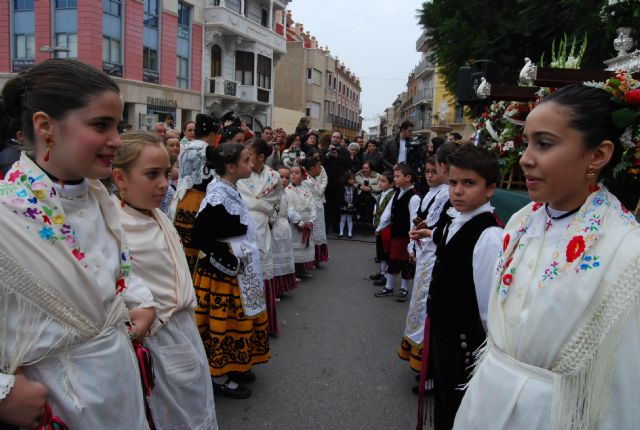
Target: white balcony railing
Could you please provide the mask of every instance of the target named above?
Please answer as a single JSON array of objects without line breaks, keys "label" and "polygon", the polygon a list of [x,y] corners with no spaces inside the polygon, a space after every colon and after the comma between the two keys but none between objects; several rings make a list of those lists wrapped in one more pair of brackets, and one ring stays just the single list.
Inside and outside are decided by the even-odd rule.
[{"label": "white balcony railing", "polygon": [[426,59],[424,59],[414,68],[413,73],[414,77],[417,79],[423,74],[426,72],[434,72],[435,70],[435,65],[430,61]]},{"label": "white balcony railing", "polygon": [[236,81],[227,80],[221,77],[213,77],[209,79],[209,94],[213,94],[222,96],[235,97],[239,97],[238,93],[238,89],[239,83]]},{"label": "white balcony railing", "polygon": [[259,43],[267,46],[272,49],[277,53],[282,54],[286,54],[286,41],[283,30],[278,28],[278,23],[270,23],[276,28],[272,29],[267,26],[263,25],[262,18],[255,16],[247,16],[242,12],[242,8],[236,8],[240,1],[228,0],[225,2],[218,0],[208,0],[205,10],[205,20],[207,29],[218,30],[222,31],[223,36],[232,36]]},{"label": "white balcony railing", "polygon": [[413,105],[424,103],[428,104],[433,102],[434,92],[433,88],[427,88],[417,91],[413,97],[412,102]]}]

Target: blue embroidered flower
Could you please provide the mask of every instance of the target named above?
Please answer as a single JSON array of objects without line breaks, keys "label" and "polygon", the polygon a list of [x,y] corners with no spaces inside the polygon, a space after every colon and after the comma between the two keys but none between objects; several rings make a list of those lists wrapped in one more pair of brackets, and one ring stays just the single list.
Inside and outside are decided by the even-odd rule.
[{"label": "blue embroidered flower", "polygon": [[591,261],[592,259],[592,257],[587,255],[587,256],[584,257],[584,260],[587,261]]},{"label": "blue embroidered flower", "polygon": [[16,196],[22,198],[26,198],[27,196],[27,191],[23,189],[22,189],[16,193]]},{"label": "blue embroidered flower", "polygon": [[35,197],[31,197],[33,198],[28,199],[28,203],[29,202],[33,204],[36,204],[38,201],[39,200]]},{"label": "blue embroidered flower", "polygon": [[40,237],[45,240],[51,240],[54,234],[54,230],[50,227],[43,227],[39,232]]},{"label": "blue embroidered flower", "polygon": [[586,270],[590,268],[590,266],[588,264],[584,263],[583,262],[580,266],[581,269],[586,271]]},{"label": "blue embroidered flower", "polygon": [[593,267],[598,267],[600,266],[600,262],[597,261],[593,263]]},{"label": "blue embroidered flower", "polygon": [[594,206],[600,206],[604,203],[604,199],[599,195],[595,197],[594,196],[593,202]]}]

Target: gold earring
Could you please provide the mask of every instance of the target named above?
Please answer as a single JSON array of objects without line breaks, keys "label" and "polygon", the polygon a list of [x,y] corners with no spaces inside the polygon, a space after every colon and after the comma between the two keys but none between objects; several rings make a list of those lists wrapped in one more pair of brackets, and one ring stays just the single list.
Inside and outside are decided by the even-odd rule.
[{"label": "gold earring", "polygon": [[49,161],[50,157],[50,150],[53,144],[50,136],[46,136],[44,139],[47,147],[47,150],[44,157],[44,161],[47,162]]},{"label": "gold earring", "polygon": [[587,178],[589,194],[595,192],[599,190],[599,188],[597,184],[597,180],[596,169],[591,166],[589,166],[587,170]]}]

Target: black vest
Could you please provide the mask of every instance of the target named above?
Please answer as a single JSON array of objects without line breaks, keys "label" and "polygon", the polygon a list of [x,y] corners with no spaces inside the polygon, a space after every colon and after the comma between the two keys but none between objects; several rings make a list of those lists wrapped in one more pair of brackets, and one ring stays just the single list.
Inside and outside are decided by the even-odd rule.
[{"label": "black vest", "polygon": [[415,192],[412,188],[408,190],[399,198],[400,190],[396,191],[392,202],[391,215],[391,237],[398,238],[408,238],[408,234],[410,229],[409,210],[409,203],[411,199],[415,194]]},{"label": "black vest", "polygon": [[[436,258],[431,281],[428,300],[428,313],[434,326],[437,325],[440,329],[449,331],[457,337],[463,333],[469,340],[476,338],[470,343],[482,342],[486,334],[482,325],[478,308],[473,275],[473,254],[474,248],[483,231],[490,227],[499,226],[493,213],[485,212],[476,216],[463,225],[457,233],[446,244],[443,230],[448,230],[449,222],[445,228],[438,228],[435,233],[433,239],[437,245]],[[494,268],[487,267],[487,271]]]}]

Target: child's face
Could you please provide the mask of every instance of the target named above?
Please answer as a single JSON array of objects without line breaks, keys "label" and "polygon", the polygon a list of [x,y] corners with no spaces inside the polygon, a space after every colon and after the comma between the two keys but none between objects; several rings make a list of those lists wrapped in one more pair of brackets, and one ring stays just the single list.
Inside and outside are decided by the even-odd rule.
[{"label": "child's face", "polygon": [[127,172],[117,168],[113,170],[113,178],[120,191],[126,195],[126,199],[129,204],[137,208],[148,210],[152,210],[160,206],[168,187],[168,182],[167,178],[170,170],[168,153],[165,148],[150,145],[143,148],[139,156]]},{"label": "child's face", "polygon": [[290,171],[290,179],[291,183],[295,185],[299,185],[302,181],[302,172],[300,167],[292,167]]},{"label": "child's face", "polygon": [[289,169],[284,168],[280,168],[279,171],[282,187],[285,188],[288,186],[289,182],[290,173]]},{"label": "child's face", "polygon": [[400,188],[404,188],[411,184],[411,176],[409,175],[404,175],[401,171],[397,170],[395,171],[394,172],[394,182],[396,186]]},{"label": "child's face", "polygon": [[310,176],[315,177],[317,177],[321,172],[321,163],[317,163],[312,167],[310,168],[308,172]]},{"label": "child's face", "polygon": [[171,165],[170,178],[174,181],[178,179],[179,175],[179,163],[177,160]]},{"label": "child's face", "polygon": [[389,181],[386,176],[382,175],[381,174],[378,181],[378,185],[382,191],[385,191],[391,188],[393,186],[392,185]]},{"label": "child's face", "polygon": [[480,176],[476,171],[468,169],[464,169],[451,165],[449,167],[449,194],[451,203],[456,210],[463,213],[473,211],[488,202],[493,195],[496,188],[496,183],[487,187],[485,179]]},{"label": "child's face", "polygon": [[442,176],[439,175],[437,167],[435,164],[427,163],[425,167],[425,177],[430,188],[431,187],[435,187],[440,185],[444,182]]},{"label": "child's face", "polygon": [[347,184],[350,186],[353,186],[355,182],[355,179],[354,178],[350,178],[347,180]]}]

